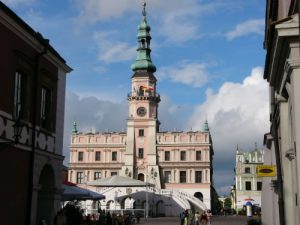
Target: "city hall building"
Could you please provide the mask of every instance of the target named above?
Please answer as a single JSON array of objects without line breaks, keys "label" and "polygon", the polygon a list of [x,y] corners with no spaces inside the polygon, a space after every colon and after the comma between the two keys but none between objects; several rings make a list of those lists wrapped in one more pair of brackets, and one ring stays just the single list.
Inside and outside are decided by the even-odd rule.
[{"label": "city hall building", "polygon": [[[94,190],[105,195],[106,199],[101,201],[101,209],[118,209],[126,207],[126,201],[127,197],[135,201],[134,208],[146,209],[144,195],[137,195],[143,191],[149,192],[149,215],[155,216],[162,215],[176,215],[184,209],[202,210],[211,208],[211,195],[213,187],[212,170],[213,150],[212,141],[207,121],[204,122],[202,131],[190,131],[186,132],[176,131],[164,132],[160,131],[160,122],[158,118],[158,108],[161,98],[156,88],[157,80],[154,74],[156,69],[150,58],[150,27],[147,22],[144,4],[141,23],[138,28],[138,38],[137,59],[131,67],[133,72],[131,79],[132,83],[130,93],[127,97],[129,108],[127,123],[127,132],[80,133],[75,122],[73,128],[70,148],[69,181],[76,183],[80,186]],[[150,183],[154,186],[150,188],[145,187],[121,188],[97,187],[93,181],[113,176],[114,175],[128,177]]]}]

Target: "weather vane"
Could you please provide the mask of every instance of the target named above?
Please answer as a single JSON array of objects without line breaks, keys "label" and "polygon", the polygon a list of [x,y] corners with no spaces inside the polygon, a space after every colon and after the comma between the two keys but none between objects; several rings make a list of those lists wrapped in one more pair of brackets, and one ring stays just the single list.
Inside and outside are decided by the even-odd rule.
[{"label": "weather vane", "polygon": [[146,6],[146,0],[144,0],[143,3],[143,8],[142,15],[145,16],[146,16],[146,8],[145,10]]}]

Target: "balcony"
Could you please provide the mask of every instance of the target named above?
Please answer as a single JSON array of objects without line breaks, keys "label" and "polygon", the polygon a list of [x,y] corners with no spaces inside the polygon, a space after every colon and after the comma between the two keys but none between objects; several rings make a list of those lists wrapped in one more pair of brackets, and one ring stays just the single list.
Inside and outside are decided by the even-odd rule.
[{"label": "balcony", "polygon": [[157,93],[152,92],[148,92],[134,93],[131,92],[127,94],[127,98],[129,101],[136,100],[143,100],[154,101],[158,103],[161,99],[160,100],[160,95]]}]

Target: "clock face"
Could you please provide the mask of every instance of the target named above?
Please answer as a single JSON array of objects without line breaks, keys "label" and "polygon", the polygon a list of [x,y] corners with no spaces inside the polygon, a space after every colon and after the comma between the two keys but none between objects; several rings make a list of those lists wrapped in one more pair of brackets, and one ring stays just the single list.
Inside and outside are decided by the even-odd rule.
[{"label": "clock face", "polygon": [[137,115],[142,117],[143,116],[147,115],[146,114],[146,108],[142,107],[139,107],[137,110]]}]

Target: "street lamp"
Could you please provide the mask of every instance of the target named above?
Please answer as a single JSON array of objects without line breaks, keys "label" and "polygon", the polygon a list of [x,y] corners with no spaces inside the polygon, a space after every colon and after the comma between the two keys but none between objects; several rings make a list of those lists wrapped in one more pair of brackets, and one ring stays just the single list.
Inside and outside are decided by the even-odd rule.
[{"label": "street lamp", "polygon": [[[148,205],[149,203],[148,190],[149,192],[148,185],[149,187],[148,182],[150,181],[148,181],[150,177],[153,181],[154,179],[154,184],[156,183],[156,179],[157,175],[158,175],[156,171],[155,172],[153,167],[152,169],[151,167],[150,174],[149,176],[147,172],[146,177],[146,215],[145,213],[146,221],[149,215],[149,205]],[[153,201],[153,195],[152,197],[152,203]],[[153,204],[152,206],[152,212],[153,210]]]},{"label": "street lamp", "polygon": [[18,144],[21,137],[22,130],[24,125],[21,123],[20,118],[18,118],[13,125],[13,131],[14,135],[13,136],[13,140],[3,141],[0,142],[0,144]]}]

